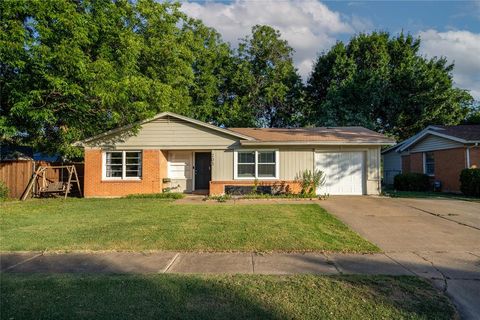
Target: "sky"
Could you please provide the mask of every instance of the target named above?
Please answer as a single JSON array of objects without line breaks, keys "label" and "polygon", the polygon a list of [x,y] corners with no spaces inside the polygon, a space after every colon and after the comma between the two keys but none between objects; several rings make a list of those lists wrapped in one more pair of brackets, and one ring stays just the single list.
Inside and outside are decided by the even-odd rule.
[{"label": "sky", "polygon": [[249,34],[253,25],[266,24],[278,29],[294,50],[294,62],[303,79],[307,79],[314,61],[320,52],[328,50],[337,41],[347,42],[352,36],[360,32],[387,31],[394,35],[403,32],[422,38],[421,54],[428,57],[445,56],[450,62],[455,63],[454,76],[455,86],[469,90],[476,100],[480,101],[480,0],[470,1],[330,1],[308,0],[245,0],[219,1],[210,0],[206,1],[186,1],[182,3],[182,10],[190,16],[201,19],[207,25],[214,28],[235,47],[239,40]]}]

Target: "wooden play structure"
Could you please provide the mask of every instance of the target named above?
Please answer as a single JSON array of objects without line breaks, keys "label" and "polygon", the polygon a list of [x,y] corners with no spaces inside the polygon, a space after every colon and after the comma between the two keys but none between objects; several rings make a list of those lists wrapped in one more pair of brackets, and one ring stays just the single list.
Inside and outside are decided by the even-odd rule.
[{"label": "wooden play structure", "polygon": [[[64,196],[66,199],[72,188],[75,185],[80,196],[82,195],[80,182],[75,165],[62,165],[60,166],[39,166],[32,176],[27,186],[20,199],[25,201],[31,193],[35,197],[60,196]],[[54,171],[60,175],[59,181],[49,178],[48,173]],[[65,182],[64,176],[65,170],[68,177]]]}]

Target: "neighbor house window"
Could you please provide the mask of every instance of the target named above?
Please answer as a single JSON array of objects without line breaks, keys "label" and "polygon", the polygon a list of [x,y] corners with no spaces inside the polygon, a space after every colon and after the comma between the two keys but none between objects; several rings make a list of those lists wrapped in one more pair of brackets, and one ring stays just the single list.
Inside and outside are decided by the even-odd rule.
[{"label": "neighbor house window", "polygon": [[428,152],[424,153],[424,172],[425,174],[433,176],[435,172],[435,166],[434,157],[434,153],[432,152]]},{"label": "neighbor house window", "polygon": [[278,179],[278,151],[274,150],[239,150],[235,152],[235,179]]},{"label": "neighbor house window", "polygon": [[104,172],[103,176],[107,179],[136,179],[141,178],[142,172],[142,153],[139,151],[106,151],[104,154]]}]

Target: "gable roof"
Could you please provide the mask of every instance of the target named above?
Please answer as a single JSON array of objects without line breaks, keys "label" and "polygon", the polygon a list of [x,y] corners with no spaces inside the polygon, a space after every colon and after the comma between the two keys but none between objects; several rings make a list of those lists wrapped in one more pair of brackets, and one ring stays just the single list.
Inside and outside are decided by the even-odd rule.
[{"label": "gable roof", "polygon": [[480,125],[463,125],[449,126],[437,125],[432,127],[432,130],[442,134],[457,138],[462,139],[468,142],[480,142]]},{"label": "gable roof", "polygon": [[256,140],[241,141],[241,145],[276,144],[366,144],[391,145],[396,142],[392,139],[388,138],[382,134],[373,131],[362,127],[315,127],[311,128],[229,128],[229,130],[252,137]]},{"label": "gable roof", "polygon": [[240,139],[240,144],[245,145],[272,144],[293,144],[297,145],[308,144],[338,144],[355,145],[359,144],[394,145],[395,141],[381,134],[362,127],[326,127],[304,128],[232,128],[226,129],[197,120],[170,112],[163,112],[151,118],[140,122],[107,131],[98,135],[74,143],[75,146],[85,146],[85,144],[128,130],[137,125],[141,125],[164,117],[172,117],[238,138]]},{"label": "gable roof", "polygon": [[75,146],[83,146],[87,143],[124,131],[131,129],[135,126],[144,124],[155,120],[160,118],[167,117],[171,117],[186,121],[190,123],[194,124],[220,132],[224,133],[228,135],[233,136],[237,138],[249,140],[253,138],[251,137],[207,123],[171,112],[162,112],[149,119],[144,120],[133,124],[124,126],[110,130],[86,139],[74,143]]},{"label": "gable roof", "polygon": [[433,125],[426,128],[415,135],[393,146],[382,151],[382,154],[392,151],[402,152],[419,142],[428,135],[433,135],[458,142],[466,144],[473,143],[480,143],[480,125],[459,125],[453,126],[437,125]]}]

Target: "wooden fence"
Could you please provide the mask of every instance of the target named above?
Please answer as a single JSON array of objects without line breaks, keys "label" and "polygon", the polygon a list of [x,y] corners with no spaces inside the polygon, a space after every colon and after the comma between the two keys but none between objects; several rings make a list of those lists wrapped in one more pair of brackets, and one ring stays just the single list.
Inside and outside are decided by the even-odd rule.
[{"label": "wooden fence", "polygon": [[[84,167],[83,163],[54,163],[41,161],[25,160],[13,160],[11,161],[4,161],[0,162],[0,181],[4,182],[9,190],[9,197],[19,199],[25,190],[29,181],[36,169],[40,166],[49,166],[74,164],[78,173],[82,189],[83,191],[83,185]],[[50,182],[57,182],[66,181],[68,178],[68,172],[64,169],[50,169],[46,171],[46,179]]]}]

